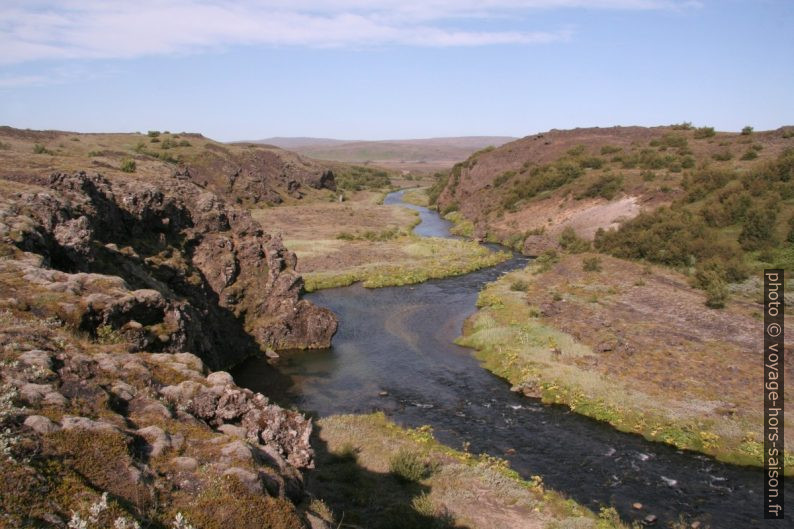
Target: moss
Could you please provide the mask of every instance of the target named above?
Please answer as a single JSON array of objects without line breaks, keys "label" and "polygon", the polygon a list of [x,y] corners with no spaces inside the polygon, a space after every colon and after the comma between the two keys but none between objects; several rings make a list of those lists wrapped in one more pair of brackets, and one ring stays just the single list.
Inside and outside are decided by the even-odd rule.
[{"label": "moss", "polygon": [[185,496],[173,505],[174,513],[181,512],[189,523],[195,527],[203,529],[302,529],[303,525],[293,505],[286,500],[252,493],[235,478],[234,477],[216,478],[210,483],[195,497]]}]

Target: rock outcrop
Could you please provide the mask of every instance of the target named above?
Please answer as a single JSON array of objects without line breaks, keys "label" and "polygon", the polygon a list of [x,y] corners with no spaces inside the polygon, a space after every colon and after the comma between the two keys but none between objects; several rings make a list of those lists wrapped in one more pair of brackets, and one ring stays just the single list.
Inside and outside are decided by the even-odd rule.
[{"label": "rock outcrop", "polygon": [[[192,354],[127,353],[123,344],[84,343],[67,328],[25,313],[21,318],[6,310],[0,312],[0,406],[0,439],[5,450],[0,461],[0,486],[13,494],[0,496],[0,527],[39,526],[64,527],[77,516],[89,521],[88,527],[113,527],[119,517],[142,526],[169,527],[176,511],[197,527],[308,527],[310,517],[294,507],[304,499],[302,469],[313,467],[313,453],[309,440],[313,424],[301,414],[275,406],[264,395],[236,386],[228,372],[208,373],[201,359]],[[109,507],[87,507],[106,502]],[[103,492],[109,495],[103,500],[98,497]]]},{"label": "rock outcrop", "polygon": [[199,155],[191,156],[183,161],[183,167],[177,172],[178,176],[188,179],[238,203],[253,204],[277,204],[282,202],[285,194],[295,198],[303,198],[305,188],[336,190],[334,173],[328,168],[289,152],[262,146],[255,146],[243,153],[232,152],[229,148],[209,143]]},{"label": "rock outcrop", "polygon": [[10,274],[13,270],[37,289],[20,288],[14,297],[20,304],[42,305],[36,294],[42,291],[59,293],[57,303],[37,307],[40,312],[56,317],[95,337],[101,334],[120,333],[137,350],[195,353],[214,369],[227,367],[264,348],[308,348],[327,347],[338,323],[331,312],[299,299],[303,280],[295,270],[296,258],[277,237],[269,235],[244,211],[228,206],[214,194],[188,180],[166,177],[155,181],[111,180],[99,175],[55,173],[47,191],[24,193],[0,205],[0,236],[25,252],[24,258],[3,260],[1,266]]}]

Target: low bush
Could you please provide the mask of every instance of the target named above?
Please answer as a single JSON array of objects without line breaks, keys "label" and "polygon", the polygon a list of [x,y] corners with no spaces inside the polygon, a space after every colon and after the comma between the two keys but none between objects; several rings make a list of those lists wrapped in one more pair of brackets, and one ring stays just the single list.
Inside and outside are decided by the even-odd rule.
[{"label": "low bush", "polygon": [[604,174],[584,190],[577,198],[586,198],[602,197],[608,200],[612,200],[620,190],[623,182],[623,177],[619,175]]},{"label": "low bush", "polygon": [[748,125],[749,126],[745,126],[741,131],[741,134],[744,135],[750,135],[752,134],[754,130],[753,127]]},{"label": "low bush", "polygon": [[136,168],[136,164],[135,160],[129,158],[125,158],[121,163],[120,169],[124,172],[131,173],[135,172]]},{"label": "low bush", "polygon": [[408,450],[400,450],[389,459],[389,472],[399,480],[405,482],[416,482],[420,481],[426,477],[428,470],[427,466],[417,454]]},{"label": "low bush", "polygon": [[714,127],[708,127],[704,126],[696,129],[694,133],[694,139],[702,139],[712,137],[716,134]]},{"label": "low bush", "polygon": [[606,145],[601,147],[600,151],[601,155],[606,155],[613,154],[619,152],[623,150],[622,147],[619,147],[610,145]]},{"label": "low bush", "polygon": [[510,286],[510,290],[514,291],[518,291],[525,292],[529,289],[529,283],[523,280],[519,279],[511,282]]},{"label": "low bush", "polygon": [[565,250],[572,253],[581,253],[590,250],[590,243],[587,241],[579,237],[571,226],[567,226],[561,233],[559,240],[560,246]]},{"label": "low bush", "polygon": [[601,271],[601,262],[600,257],[594,256],[584,258],[583,263],[583,270],[590,272],[596,272]]}]

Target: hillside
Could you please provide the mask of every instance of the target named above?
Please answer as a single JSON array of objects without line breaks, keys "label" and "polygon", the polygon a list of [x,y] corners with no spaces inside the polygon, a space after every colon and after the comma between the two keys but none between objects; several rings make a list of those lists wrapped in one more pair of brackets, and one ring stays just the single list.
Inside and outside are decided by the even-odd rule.
[{"label": "hillside", "polygon": [[[461,217],[472,223],[472,233],[507,243],[532,255],[560,247],[560,236],[570,226],[579,237],[592,241],[599,232],[625,226],[626,231],[637,225],[626,221],[668,205],[655,219],[675,217],[691,228],[685,232],[671,228],[677,237],[660,235],[664,242],[678,241],[685,245],[708,232],[709,248],[671,249],[664,256],[645,250],[629,251],[638,246],[617,243],[618,234],[599,235],[598,246],[618,256],[634,257],[677,266],[686,266],[689,254],[704,260],[710,253],[730,259],[729,254],[750,260],[766,257],[766,262],[778,263],[787,256],[742,253],[772,248],[787,238],[789,218],[794,210],[787,184],[792,160],[788,150],[794,147],[794,130],[790,127],[774,131],[741,133],[716,132],[709,128],[693,128],[686,125],[650,128],[622,127],[551,131],[512,142],[494,150],[481,151],[457,166],[429,192],[443,213],[459,210]],[[740,240],[748,222],[758,222],[758,208],[771,201],[777,210],[763,244]],[[644,215],[636,221],[645,223],[641,231],[652,234],[654,222]]]},{"label": "hillside", "polygon": [[516,138],[497,136],[474,136],[464,137],[373,141],[348,141],[317,138],[270,138],[254,142],[289,149],[311,158],[360,164],[371,164],[395,170],[407,170],[419,173],[427,173],[447,169],[456,163],[465,159],[474,152],[489,146],[499,146]]},{"label": "hillside", "polygon": [[270,205],[299,200],[305,197],[325,196],[336,187],[334,174],[330,167],[282,149],[252,144],[230,145],[213,141],[199,134],[152,131],[147,133],[85,134],[57,131],[34,131],[0,127],[0,156],[3,162],[0,172],[0,178],[45,183],[54,168],[66,172],[93,170],[109,175],[133,174],[143,178],[151,178],[165,174],[178,176],[240,205]]}]

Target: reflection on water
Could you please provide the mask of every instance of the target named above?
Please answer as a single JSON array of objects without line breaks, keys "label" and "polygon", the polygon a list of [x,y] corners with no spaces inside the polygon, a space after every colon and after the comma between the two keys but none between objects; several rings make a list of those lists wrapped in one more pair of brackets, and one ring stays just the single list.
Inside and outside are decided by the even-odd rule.
[{"label": "reflection on water", "polygon": [[[474,311],[477,294],[483,285],[507,271],[525,266],[526,259],[516,258],[492,268],[457,277],[412,286],[366,289],[359,285],[315,292],[306,298],[337,313],[341,322],[331,350],[288,353],[278,362],[278,377],[263,359],[252,359],[234,372],[236,383],[267,394],[279,402],[321,416],[340,413],[365,413],[382,409],[395,421],[406,426],[432,425],[439,440],[457,449],[469,441],[473,452],[484,452],[508,459],[512,467],[526,477],[537,474],[549,485],[587,506],[614,505],[629,519],[655,513],[662,523],[677,519],[680,513],[709,522],[712,528],[793,527],[789,522],[762,522],[762,471],[723,464],[701,455],[683,452],[635,436],[621,433],[605,425],[577,415],[560,406],[548,406],[510,392],[508,383],[481,368],[469,350],[454,344],[465,318]],[[633,501],[647,506],[641,514],[631,508]]]}]

